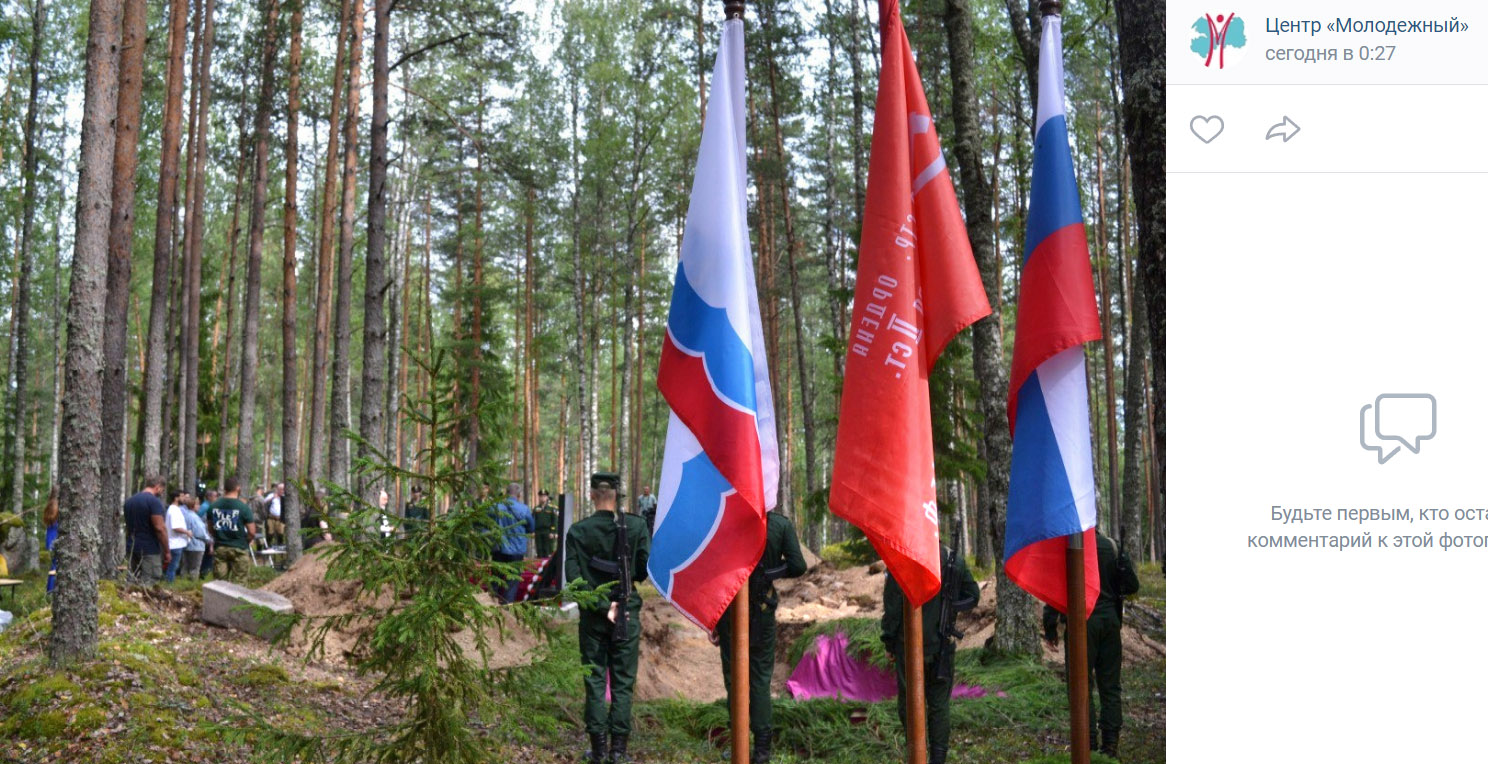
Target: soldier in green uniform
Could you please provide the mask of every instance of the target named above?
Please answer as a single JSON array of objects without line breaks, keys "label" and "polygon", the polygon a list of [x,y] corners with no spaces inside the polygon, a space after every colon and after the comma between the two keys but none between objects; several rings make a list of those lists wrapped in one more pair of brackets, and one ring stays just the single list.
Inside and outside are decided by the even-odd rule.
[{"label": "soldier in green uniform", "polygon": [[[772,713],[771,680],[774,665],[778,598],[773,582],[778,579],[801,577],[807,568],[793,523],[783,514],[772,510],[767,515],[765,550],[748,580],[750,693],[749,697],[750,727],[755,743],[751,758],[751,764],[765,764],[770,760],[772,745]],[[717,624],[713,639],[720,648],[725,686],[731,695],[732,626],[731,612],[726,611]]]},{"label": "soldier in green uniform", "polygon": [[536,525],[534,536],[535,555],[540,558],[550,557],[556,552],[560,530],[559,524],[560,520],[557,508],[551,504],[550,495],[546,490],[540,490],[538,494],[538,503],[532,509]]},{"label": "soldier in green uniform", "polygon": [[[620,582],[611,589],[612,601],[580,610],[579,633],[581,660],[591,670],[585,680],[585,724],[592,748],[587,761],[592,764],[630,762],[627,750],[631,726],[631,705],[637,671],[641,628],[641,598],[633,586],[627,601],[619,603]],[[618,582],[627,567],[633,584],[646,580],[650,541],[643,518],[617,512],[620,479],[617,473],[593,473],[590,482],[590,499],[596,513],[571,525],[565,544],[565,570],[568,582],[581,588],[597,588],[605,583]],[[617,560],[618,523],[625,523],[629,555]],[[620,607],[628,613],[628,629],[623,638],[617,638],[614,625]],[[608,675],[611,701],[607,711],[605,703],[606,676]]]},{"label": "soldier in green uniform", "polygon": [[[1096,748],[1099,731],[1099,751],[1115,759],[1118,755],[1119,735],[1122,724],[1122,702],[1121,671],[1123,658],[1121,637],[1122,615],[1122,598],[1138,593],[1139,582],[1130,561],[1109,537],[1099,531],[1095,533],[1101,593],[1087,621],[1087,645],[1089,668],[1094,676],[1093,688],[1097,692],[1100,706],[1098,721],[1095,703],[1091,703],[1091,749]],[[1046,604],[1043,615],[1045,638],[1052,645],[1057,642],[1058,623],[1064,616]]]},{"label": "soldier in green uniform", "polygon": [[[950,700],[954,682],[954,666],[949,680],[937,679],[934,662],[938,651],[942,597],[951,596],[954,610],[963,611],[976,607],[980,596],[979,587],[964,560],[958,556],[957,565],[960,571],[960,586],[956,592],[948,592],[944,588],[933,598],[922,606],[925,693],[927,712],[928,764],[945,764],[948,755],[950,728]],[[898,712],[902,724],[906,724],[906,674],[904,662],[904,612],[905,598],[902,590],[891,574],[886,574],[883,598],[882,639],[886,649],[895,661],[898,686]],[[941,547],[941,567],[944,572],[950,565],[950,551]],[[942,576],[943,583],[950,576]]]}]

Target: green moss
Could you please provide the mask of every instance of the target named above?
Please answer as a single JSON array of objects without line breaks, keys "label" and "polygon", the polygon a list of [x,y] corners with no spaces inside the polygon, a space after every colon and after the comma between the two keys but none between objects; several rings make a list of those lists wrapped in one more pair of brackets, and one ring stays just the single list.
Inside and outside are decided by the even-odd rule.
[{"label": "green moss", "polygon": [[62,711],[48,711],[32,716],[17,718],[16,732],[19,737],[33,739],[48,739],[57,737],[63,734],[67,727],[67,717]]},{"label": "green moss", "polygon": [[327,692],[340,693],[343,689],[342,683],[337,680],[318,680],[310,683],[310,689],[317,692]]},{"label": "green moss", "polygon": [[134,692],[126,696],[125,700],[132,713],[148,709],[154,709],[158,703],[157,698],[153,693],[139,692]]},{"label": "green moss", "polygon": [[249,665],[239,676],[239,683],[251,687],[263,687],[276,684],[287,684],[291,680],[282,666],[274,663],[259,663]]},{"label": "green moss", "polygon": [[86,734],[102,727],[107,722],[107,714],[101,709],[96,706],[89,705],[81,708],[74,712],[69,728],[73,733]]},{"label": "green moss", "polygon": [[68,676],[61,674],[53,674],[29,683],[24,683],[18,692],[9,700],[8,705],[12,712],[22,713],[37,705],[50,702],[62,696],[70,696],[79,692],[79,687]]}]

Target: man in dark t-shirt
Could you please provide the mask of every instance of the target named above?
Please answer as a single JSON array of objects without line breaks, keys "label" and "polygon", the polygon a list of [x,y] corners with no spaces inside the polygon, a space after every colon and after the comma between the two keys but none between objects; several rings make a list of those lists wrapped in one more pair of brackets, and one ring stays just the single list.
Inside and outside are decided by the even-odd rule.
[{"label": "man in dark t-shirt", "polygon": [[239,496],[239,485],[236,478],[229,477],[225,482],[223,496],[214,503],[209,513],[208,528],[215,541],[215,560],[214,575],[219,578],[233,579],[238,577],[246,566],[249,546],[258,534],[254,512]]},{"label": "man in dark t-shirt", "polygon": [[147,479],[143,490],[128,499],[123,506],[126,528],[127,555],[131,580],[136,583],[153,584],[162,577],[164,566],[169,564],[171,558],[165,521],[166,509],[159,498],[165,489],[165,478],[153,476]]}]

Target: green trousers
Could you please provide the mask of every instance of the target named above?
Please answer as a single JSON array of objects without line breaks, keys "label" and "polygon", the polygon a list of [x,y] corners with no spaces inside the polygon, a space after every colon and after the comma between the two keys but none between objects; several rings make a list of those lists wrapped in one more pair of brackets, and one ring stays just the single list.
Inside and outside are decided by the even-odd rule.
[{"label": "green trousers", "polygon": [[[950,703],[952,690],[955,684],[953,667],[951,679],[943,681],[936,679],[933,660],[925,660],[924,667],[926,708],[927,744],[930,749],[948,749],[950,733]],[[895,662],[898,692],[897,704],[899,717],[907,735],[907,685],[902,651],[896,651]]]},{"label": "green trousers", "polygon": [[216,578],[233,581],[240,579],[249,567],[249,556],[247,550],[233,547],[217,546],[214,551],[214,568],[213,573]]},{"label": "green trousers", "polygon": [[1098,723],[1095,703],[1091,703],[1091,730],[1119,731],[1122,726],[1122,702],[1121,671],[1123,658],[1120,621],[1112,614],[1095,612],[1087,622],[1089,668],[1093,675],[1093,689],[1097,692],[1099,700],[1099,712]]},{"label": "green trousers", "polygon": [[[750,730],[757,735],[771,730],[772,720],[771,682],[774,665],[776,634],[775,607],[769,608],[751,613],[749,641],[749,704]],[[716,628],[719,642],[725,687],[732,698],[732,638],[731,611],[725,611]]]},{"label": "green trousers", "polygon": [[[580,617],[579,636],[581,660],[590,669],[585,678],[585,727],[588,734],[630,735],[632,721],[631,708],[637,672],[640,641],[640,613],[638,607],[631,610],[629,621],[629,636],[623,640],[614,640],[613,627],[604,613],[582,613]],[[609,678],[610,702],[606,707],[606,677]]]}]

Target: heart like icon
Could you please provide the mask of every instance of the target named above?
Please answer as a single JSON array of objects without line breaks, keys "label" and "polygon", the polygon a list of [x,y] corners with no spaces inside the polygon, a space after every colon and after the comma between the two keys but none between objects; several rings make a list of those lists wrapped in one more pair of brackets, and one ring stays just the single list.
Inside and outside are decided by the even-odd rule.
[{"label": "heart like icon", "polygon": [[1207,116],[1194,116],[1189,124],[1193,134],[1206,144],[1212,143],[1224,130],[1224,122],[1222,118],[1216,115]]}]

